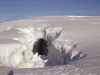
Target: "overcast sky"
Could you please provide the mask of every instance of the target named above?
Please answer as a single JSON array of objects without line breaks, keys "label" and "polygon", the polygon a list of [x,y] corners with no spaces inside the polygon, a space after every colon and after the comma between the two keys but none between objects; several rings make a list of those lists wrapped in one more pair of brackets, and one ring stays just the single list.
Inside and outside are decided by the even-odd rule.
[{"label": "overcast sky", "polygon": [[72,15],[85,16],[83,15],[90,16],[100,16],[100,0],[0,0],[0,22],[3,22],[13,20],[27,18],[31,17],[44,16],[62,15]]}]

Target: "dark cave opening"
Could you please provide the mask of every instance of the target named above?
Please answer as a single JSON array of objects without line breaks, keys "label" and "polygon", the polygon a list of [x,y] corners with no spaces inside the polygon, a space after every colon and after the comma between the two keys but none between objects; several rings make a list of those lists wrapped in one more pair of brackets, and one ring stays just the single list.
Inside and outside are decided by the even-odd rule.
[{"label": "dark cave opening", "polygon": [[38,52],[39,55],[43,55],[47,56],[48,55],[48,51],[47,47],[48,45],[47,44],[47,40],[40,38],[39,39],[39,40],[34,43],[33,50],[32,51],[34,54]]}]

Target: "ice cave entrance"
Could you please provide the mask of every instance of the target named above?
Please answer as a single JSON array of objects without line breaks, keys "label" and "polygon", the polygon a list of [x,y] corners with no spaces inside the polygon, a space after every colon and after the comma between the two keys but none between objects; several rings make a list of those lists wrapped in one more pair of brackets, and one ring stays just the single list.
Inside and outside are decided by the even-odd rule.
[{"label": "ice cave entrance", "polygon": [[[48,27],[42,26],[38,25],[40,26],[33,26],[18,28],[14,27],[7,30],[4,32],[11,32],[11,30],[17,31],[12,33],[14,34],[10,34],[11,37],[9,38],[0,38],[0,39],[2,43],[0,43],[0,65],[11,67],[20,68],[35,68],[48,66],[63,65],[75,60],[79,59],[87,55],[80,52],[72,49],[76,47],[76,43],[67,39],[64,40],[60,38],[60,39],[58,38],[60,35],[62,31],[62,28],[60,27]],[[15,37],[15,34],[19,34],[17,35]]]},{"label": "ice cave entrance", "polygon": [[43,55],[47,56],[48,55],[48,51],[47,47],[48,45],[47,44],[47,40],[40,38],[39,39],[37,42],[36,41],[33,47],[33,48],[32,52],[35,53],[33,54],[38,53],[38,55]]}]

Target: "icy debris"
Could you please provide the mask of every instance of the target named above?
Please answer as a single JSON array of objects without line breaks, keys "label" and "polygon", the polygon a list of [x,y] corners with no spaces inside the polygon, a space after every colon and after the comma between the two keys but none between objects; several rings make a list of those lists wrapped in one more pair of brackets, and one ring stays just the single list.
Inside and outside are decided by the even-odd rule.
[{"label": "icy debris", "polygon": [[50,28],[46,29],[46,38],[49,43],[47,44],[50,44],[56,39],[59,37],[62,30],[62,28],[60,27],[56,27],[54,28]]},{"label": "icy debris", "polygon": [[70,60],[72,61],[77,60],[86,56],[88,55],[78,51],[72,51],[71,54]]},{"label": "icy debris", "polygon": [[27,62],[33,62],[30,60],[32,60],[34,53],[33,55],[32,51],[28,50],[24,51],[23,50],[24,61]]},{"label": "icy debris", "polygon": [[19,68],[33,68],[44,67],[46,62],[48,61],[46,60],[42,60],[40,54],[39,56],[37,52],[34,56],[32,56],[31,60],[25,62],[25,61],[18,65]]},{"label": "icy debris", "polygon": [[58,47],[62,48],[61,47],[65,49],[67,51],[72,49],[77,46],[76,45],[74,42],[73,42],[67,39],[68,40],[62,40],[61,39],[53,41],[53,43],[55,46],[56,47],[60,48]]},{"label": "icy debris", "polygon": [[38,67],[44,67],[45,66],[45,62],[47,62],[47,60],[43,60],[39,57],[41,56],[38,56],[38,53],[36,53],[33,58],[33,67],[37,68]]},{"label": "icy debris", "polygon": [[13,39],[23,42],[25,44],[26,44],[27,47],[30,47],[28,48],[32,50],[35,40],[36,42],[39,38],[43,38],[44,34],[43,28],[41,27],[29,27],[27,28],[16,28],[20,31],[17,33],[23,34],[23,36],[15,37]]},{"label": "icy debris", "polygon": [[[57,64],[65,64],[73,60],[74,60],[78,59],[84,56],[84,54],[82,54],[82,52],[77,51],[73,51],[73,48],[77,47],[75,46],[77,45],[72,42],[69,43],[65,41],[59,40],[55,40],[57,41],[53,41],[52,43],[53,44],[48,47],[49,51],[48,54],[49,52],[48,59],[49,63],[50,61],[50,66],[52,62],[52,65]],[[82,56],[82,55],[83,55],[83,56]]]},{"label": "icy debris", "polygon": [[80,56],[81,52],[77,51],[72,51],[71,56],[71,60],[75,60],[76,59]]}]

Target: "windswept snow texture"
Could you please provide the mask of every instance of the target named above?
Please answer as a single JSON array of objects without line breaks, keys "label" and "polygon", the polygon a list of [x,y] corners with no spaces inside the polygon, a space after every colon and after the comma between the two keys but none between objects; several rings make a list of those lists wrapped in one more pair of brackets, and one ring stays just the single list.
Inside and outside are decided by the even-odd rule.
[{"label": "windswept snow texture", "polygon": [[[100,73],[100,48],[100,33],[99,35],[100,29],[100,17],[82,16],[52,16],[54,17],[46,16],[48,17],[43,17],[33,18],[22,20],[14,21],[6,23],[2,23],[0,27],[0,64],[2,67],[0,67],[0,74],[3,75],[11,74],[18,75],[43,75],[99,75]],[[47,40],[48,44],[47,48],[48,50],[48,54],[47,56],[43,55],[39,55],[38,53],[33,54],[35,53],[32,52],[34,44],[41,38]],[[21,68],[19,69],[14,69],[16,68]],[[8,67],[4,67],[5,66],[10,66]],[[13,67],[14,68],[9,68],[9,67]],[[41,67],[43,68],[38,68]],[[87,57],[86,55],[87,53]]]}]

